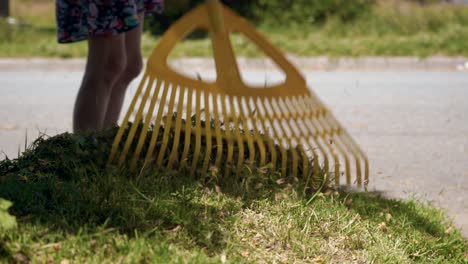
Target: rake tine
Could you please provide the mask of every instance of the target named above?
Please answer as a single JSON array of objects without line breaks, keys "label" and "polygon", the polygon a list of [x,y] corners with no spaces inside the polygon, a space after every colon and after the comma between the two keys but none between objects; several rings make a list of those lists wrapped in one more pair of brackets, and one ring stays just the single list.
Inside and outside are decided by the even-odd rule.
[{"label": "rake tine", "polygon": [[252,123],[253,135],[254,139],[257,143],[258,148],[259,146],[260,158],[260,166],[264,166],[266,162],[265,147],[263,140],[261,139],[259,135],[260,135],[259,129],[257,128],[258,120],[255,114],[256,109],[252,111],[250,106],[248,102],[247,101],[246,106],[248,113],[253,113],[248,117],[251,119]]},{"label": "rake tine", "polygon": [[[270,113],[266,107],[266,103],[268,103],[268,99],[266,98],[265,97],[264,102],[260,99],[260,105],[266,110],[265,112],[267,117],[266,120],[268,120],[271,125],[273,137],[277,139],[278,139],[282,138],[281,137],[277,132],[274,126],[274,117]],[[283,145],[283,141],[282,143],[280,139],[278,143],[278,147],[280,148],[281,158],[281,173],[282,177],[285,177],[286,173],[287,161],[287,155],[285,147]],[[281,131],[281,125],[280,127],[279,125],[280,129]]]},{"label": "rake tine", "polygon": [[[324,162],[324,172],[326,176],[327,184],[328,184],[330,174],[329,167],[329,162],[328,155],[319,139],[321,138],[320,135],[320,130],[317,126],[314,121],[316,113],[315,113],[308,117],[304,117],[303,122],[304,120],[304,124],[308,126],[309,130],[315,131],[315,133],[311,133],[310,135],[319,148],[323,156]],[[302,109],[310,109],[311,107],[311,106],[306,105],[304,101],[305,99],[304,97],[300,97],[298,100],[298,104],[302,105]],[[312,110],[314,107],[312,104]],[[314,111],[312,112],[316,112],[318,111]]]},{"label": "rake tine", "polygon": [[[332,125],[332,127],[330,130],[330,134],[332,135],[333,145],[337,147],[339,152],[340,152],[345,162],[345,168],[346,184],[349,185],[351,184],[351,172],[349,156],[346,151],[346,150],[350,151],[353,156],[355,156],[355,152],[347,146],[346,142],[343,141],[344,139],[341,133],[342,133],[343,129],[338,125]],[[330,120],[327,123],[331,124]],[[326,116],[329,117],[329,115]]]},{"label": "rake tine", "polygon": [[354,147],[360,155],[364,162],[364,186],[367,186],[369,182],[369,161],[367,157],[362,150],[357,144],[354,139],[350,136],[348,132],[345,130],[343,133],[349,141]]},{"label": "rake tine", "polygon": [[[287,109],[285,109],[281,106],[280,101],[280,97],[277,102],[277,100],[271,100],[271,107],[274,108],[282,110],[282,111],[277,112],[277,116],[278,120],[281,120],[281,124],[279,127],[283,136],[283,138],[287,143],[289,147],[289,151],[291,152],[292,160],[292,172],[294,177],[297,177],[298,160],[298,156],[296,150],[296,146],[292,143],[292,139],[296,139],[294,131],[287,120],[290,115],[289,111],[284,111]],[[291,133],[291,135],[288,135],[286,131],[286,126]]]},{"label": "rake tine", "polygon": [[292,170],[293,176],[297,178],[298,176],[298,165],[299,159],[298,155],[297,150],[296,151],[297,146],[290,145],[290,151],[292,152],[293,160]]},{"label": "rake tine", "polygon": [[[334,166],[335,184],[338,185],[340,184],[340,161],[336,152],[333,144],[332,143],[333,132],[333,128],[330,127],[328,123],[323,121],[323,117],[327,114],[327,110],[321,110],[323,111],[319,111],[318,115],[315,119],[316,123],[320,126],[321,131],[319,134],[322,138],[328,148],[329,149],[334,161]],[[342,154],[345,155],[347,154]]]},{"label": "rake tine", "polygon": [[178,154],[181,130],[182,122],[182,115],[184,98],[186,89],[182,87],[179,87],[179,96],[177,104],[177,113],[174,132],[175,136],[174,135],[173,145],[169,158],[168,164],[168,168],[172,168],[173,163],[175,160]]},{"label": "rake tine", "polygon": [[[245,99],[244,97],[240,97],[236,102],[237,102],[237,106],[239,110],[239,115],[240,115],[239,119],[241,120],[244,131],[244,135],[247,141],[249,152],[249,163],[251,164],[254,162],[255,158],[255,148],[254,146],[252,137],[250,133],[250,129],[247,122],[247,118],[245,115],[246,107],[245,109],[246,103],[242,103],[246,100]],[[247,112],[248,114],[248,109]]]},{"label": "rake tine", "polygon": [[[309,96],[305,102],[307,104],[315,105],[315,104],[319,106],[318,114],[315,119],[322,129],[320,134],[326,143],[332,154],[335,162],[335,184],[339,186],[341,174],[340,176],[340,160],[335,150],[334,145],[338,150],[338,151],[345,160],[345,166],[346,180],[348,185],[350,182],[350,169],[348,155],[341,146],[338,139],[337,129],[341,127],[337,127],[327,119],[329,112],[328,110],[318,98],[311,91],[311,96]],[[330,140],[334,140],[331,143]]]},{"label": "rake tine", "polygon": [[[316,139],[321,139],[321,140],[332,154],[332,155],[336,161],[336,156],[332,147],[325,136],[323,126],[318,119],[320,118],[322,105],[309,101],[309,96],[305,96],[300,98],[299,103],[303,109],[313,109],[310,114],[305,116],[306,124],[314,128]],[[329,179],[330,173],[329,169],[328,152],[325,150],[324,154],[326,158],[325,161],[325,172],[327,176],[327,179]],[[336,165],[335,168],[336,170]]]},{"label": "rake tine", "polygon": [[204,160],[203,162],[202,173],[203,175],[207,171],[211,155],[212,149],[212,136],[211,134],[212,130],[211,125],[210,104],[209,102],[210,96],[205,90],[204,94],[205,116],[205,134],[206,148]]},{"label": "rake tine", "polygon": [[[301,109],[300,110],[299,105],[301,105],[301,100],[298,98],[293,97],[292,102],[296,102],[291,104],[290,103],[290,107],[296,109],[297,117],[301,120],[303,125],[309,128],[307,133],[301,130],[301,134],[302,134],[304,139],[308,139],[312,141],[314,145],[318,146],[319,150],[324,158],[324,163],[328,165],[328,160],[326,152],[321,144],[313,134],[314,133],[310,133],[311,129],[311,126],[316,132],[316,129],[308,122],[309,120],[303,116],[302,116],[298,113],[301,113]],[[305,140],[307,145],[312,152],[314,156],[313,158],[314,166],[314,172],[313,177],[318,177],[319,175],[319,166],[318,157],[319,157],[314,148],[310,145],[310,141]],[[328,166],[324,169],[327,171]],[[303,109],[309,109],[307,108],[301,108]]]},{"label": "rake tine", "polygon": [[[333,136],[333,145],[337,148],[339,153],[340,153],[342,158],[344,159],[345,167],[346,184],[349,185],[351,184],[350,162],[349,159],[348,154],[347,156],[345,149],[347,149],[346,145],[344,145],[342,141],[341,132],[340,128],[336,128],[338,129],[334,129]],[[338,174],[338,177],[342,176]],[[337,171],[339,172],[339,167]]]},{"label": "rake tine", "polygon": [[[144,142],[145,142],[148,131],[149,126],[151,122],[151,118],[153,114],[155,105],[158,98],[159,90],[160,92],[161,82],[157,80],[156,81],[156,85],[150,104],[144,123],[143,128],[140,135],[135,152],[134,151],[133,157],[131,161],[131,168],[133,168],[136,164],[137,160],[140,155]],[[148,86],[150,87],[154,86],[153,85],[154,79],[150,80],[151,85]]]},{"label": "rake tine", "polygon": [[[295,149],[299,148],[300,152],[304,159],[308,162],[308,158],[303,151],[301,147],[301,136],[302,132],[299,128],[297,124],[297,120],[298,118],[296,109],[292,108],[289,103],[289,98],[285,98],[283,101],[280,97],[279,102],[284,111],[283,113],[289,118],[289,122],[286,122],[292,134],[291,138],[297,141],[297,146],[292,146],[290,143],[290,150],[294,152],[292,153],[293,157],[293,173],[294,177],[298,177],[297,172],[299,166],[298,163],[298,155]],[[304,171],[308,171],[306,167],[303,163]],[[292,127],[292,123],[294,126],[296,127]]]},{"label": "rake tine", "polygon": [[163,160],[164,155],[165,157],[166,150],[168,143],[168,139],[172,121],[172,115],[174,107],[174,102],[175,100],[178,87],[177,88],[174,84],[170,89],[171,89],[171,93],[167,96],[170,98],[164,126],[164,131],[162,141],[162,143],[160,147],[158,156],[157,161],[157,165],[161,167]]},{"label": "rake tine", "polygon": [[121,165],[124,163],[126,156],[133,141],[136,132],[139,125],[139,123],[143,116],[143,112],[149,95],[150,95],[151,90],[151,86],[147,86],[147,87],[144,93],[143,98],[140,102],[140,106],[136,115],[134,122],[126,139],[126,141],[122,152],[119,161],[119,165]]},{"label": "rake tine", "polygon": [[[353,152],[353,153],[356,158],[356,168],[358,177],[357,179],[357,183],[360,187],[362,183],[362,179],[361,162],[359,159],[359,157],[363,160],[364,164],[364,184],[367,185],[369,175],[368,160],[367,158],[360,148],[355,142],[349,134],[346,129],[343,128],[340,130],[343,135],[341,138],[343,139],[344,143],[347,143],[347,145],[351,152]],[[339,126],[338,122],[334,116],[330,113],[329,117],[330,121],[331,122],[332,122],[338,126]]]},{"label": "rake tine", "polygon": [[193,155],[193,159],[191,165],[191,176],[195,176],[195,171],[198,164],[198,159],[200,154],[201,146],[201,136],[202,132],[201,125],[201,112],[200,91],[197,89],[195,89],[195,149]]},{"label": "rake tine", "polygon": [[[299,142],[298,148],[299,148],[301,156],[302,156],[302,165],[303,169],[302,170],[302,174],[303,178],[306,178],[309,174],[309,158],[306,152],[305,152],[302,144],[304,144],[304,142]],[[315,155],[314,158],[316,157]]]},{"label": "rake tine", "polygon": [[[330,152],[333,157],[335,164],[334,163],[335,184],[338,185],[340,184],[340,161],[338,155],[335,150],[334,145],[332,140],[334,131],[333,127],[331,127],[329,123],[324,120],[324,118],[327,114],[329,110],[324,109],[320,111],[319,112],[319,113],[315,120],[321,128],[321,132],[320,135],[323,139],[325,141],[326,145],[330,151]],[[344,157],[347,153],[341,153]]]},{"label": "rake tine", "polygon": [[[317,130],[318,128],[315,124],[314,119],[315,121],[316,117],[320,111],[316,110],[311,112],[310,111],[304,112],[300,110],[300,107],[298,107],[298,114],[303,121],[307,119],[310,121],[308,122],[303,123],[313,127],[316,132],[317,135],[320,136],[320,132]],[[305,104],[305,100],[304,98],[298,99],[294,98],[294,100],[295,104],[290,105],[293,107],[300,106],[298,105],[302,106],[302,109],[313,109],[315,108],[313,104],[311,105],[307,105]],[[339,169],[339,162],[335,162],[335,175],[339,175],[340,174]],[[335,183],[339,185],[339,178],[335,177]],[[337,156],[335,154],[335,160],[337,160]],[[327,145],[330,150],[330,146],[328,143]],[[324,155],[328,155],[325,153],[324,151]],[[326,139],[323,141],[327,142]],[[333,151],[332,148],[331,151]]]},{"label": "rake tine", "polygon": [[[323,162],[324,160],[323,166],[324,174],[326,178],[327,182],[327,184],[329,184],[330,176],[330,169],[329,164],[330,164],[329,160],[328,153],[323,146],[323,143],[320,142],[320,136],[318,135],[314,136],[313,135],[314,140],[321,151],[323,156]],[[313,125],[308,119],[310,125],[311,123],[315,130],[318,130],[315,125]]]},{"label": "rake tine", "polygon": [[[339,135],[345,146],[347,146],[347,148],[352,154],[355,160],[356,168],[356,179],[359,187],[360,186],[361,186],[362,181],[361,166],[358,154],[356,152],[354,149],[354,148],[349,142],[348,143],[346,138],[342,137],[341,132],[341,130],[338,135]],[[348,183],[349,185],[350,183],[350,179],[347,179]]]},{"label": "rake tine", "polygon": [[277,156],[276,150],[274,145],[274,141],[272,140],[270,135],[268,134],[267,127],[268,127],[266,121],[265,115],[266,111],[262,105],[261,103],[261,99],[259,98],[255,98],[258,100],[254,100],[254,104],[256,109],[260,109],[263,111],[259,111],[258,120],[259,120],[262,127],[265,135],[267,139],[268,146],[270,150],[271,163],[274,169],[276,168]]},{"label": "rake tine", "polygon": [[[290,137],[296,141],[296,145],[293,149],[296,151],[298,149],[298,153],[304,158],[308,161],[308,157],[306,159],[304,155],[305,153],[300,147],[303,142],[302,141],[302,135],[301,137],[302,132],[299,127],[298,122],[297,112],[296,109],[292,108],[289,103],[291,98],[287,97],[285,99],[281,98],[280,97],[279,102],[288,114],[287,118],[288,122],[287,123],[293,136],[294,137]],[[296,167],[299,168],[299,164],[297,164]],[[305,167],[302,171],[306,171]],[[297,160],[298,158],[297,153],[296,156]],[[296,152],[294,152],[293,155],[296,153]],[[294,175],[297,177],[297,174]]]},{"label": "rake tine", "polygon": [[236,175],[237,175],[239,171],[240,171],[244,161],[244,146],[241,134],[240,135],[239,121],[238,119],[239,113],[236,113],[235,103],[234,102],[237,98],[233,96],[230,96],[228,100],[230,107],[231,112],[230,115],[233,119],[234,127],[234,135],[237,140],[238,150],[238,159],[236,167]]},{"label": "rake tine", "polygon": [[186,166],[188,153],[189,152],[191,136],[191,128],[192,130],[191,121],[192,102],[193,90],[190,88],[186,88],[188,93],[187,94],[187,100],[186,113],[185,134],[184,147],[183,152],[181,158],[181,163],[182,167]]},{"label": "rake tine", "polygon": [[[337,162],[335,162],[335,183],[339,185],[340,170],[339,166],[341,162],[340,162],[339,158],[334,150],[333,150],[333,146],[337,146],[336,147],[341,156],[345,161],[345,170],[347,182],[348,186],[350,183],[350,168],[349,159],[347,154],[345,150],[341,144],[341,139],[339,134],[341,127],[334,127],[330,122],[326,121],[322,122],[321,116],[320,112],[325,116],[327,116],[327,112],[319,110],[318,118],[316,118],[317,121],[321,126],[324,130],[322,134],[325,135],[330,135],[331,144],[325,137],[325,141],[329,143],[328,145],[332,148],[332,150],[335,155],[334,157]],[[312,118],[314,117],[309,117]]]},{"label": "rake tine", "polygon": [[[339,134],[339,130],[340,131],[344,130],[337,122],[328,110],[323,106],[322,115],[321,114],[322,119],[319,118],[318,120],[322,125],[327,131],[326,133],[329,134],[334,135],[334,139],[339,142],[341,141],[336,139],[338,138],[342,139]],[[360,177],[361,179],[360,170],[360,165],[354,149],[344,142],[343,142],[346,147],[352,154],[355,157],[356,161],[357,175],[357,179],[358,183],[361,182]],[[350,175],[350,170],[349,161],[346,154],[343,149],[342,155],[345,157],[346,175],[347,184],[351,184]],[[320,100],[316,96],[312,96],[308,98],[310,103],[317,103],[321,104]],[[327,125],[330,129],[326,129]]]},{"label": "rake tine", "polygon": [[220,167],[221,157],[222,157],[223,145],[222,138],[220,121],[219,114],[218,100],[218,96],[217,94],[213,94],[212,98],[213,102],[214,126],[215,130],[217,148],[217,152],[215,161],[215,165],[218,169]]},{"label": "rake tine", "polygon": [[233,139],[230,126],[230,122],[226,107],[226,98],[224,94],[220,95],[221,100],[222,114],[223,112],[225,130],[226,134],[226,138],[228,145],[228,152],[226,160],[225,169],[225,177],[229,176],[230,170],[230,163],[232,162],[233,156]]},{"label": "rake tine", "polygon": [[[347,137],[352,140],[346,130],[343,128],[341,126],[332,115],[330,111],[327,111],[330,117],[331,115],[332,119],[332,120],[329,119],[325,121],[329,123],[331,123],[330,122],[337,127],[338,127],[348,135],[348,136],[343,138],[343,142],[347,149],[351,151],[356,161],[356,174],[358,185],[359,186],[360,186],[361,178],[361,171],[359,161],[354,150],[355,149],[359,150],[357,151],[363,154],[364,159],[367,159],[358,146],[354,143],[354,140],[351,144],[347,144]],[[323,103],[319,97],[317,96],[311,91],[310,93],[310,97],[309,97],[311,102],[315,102],[319,104],[324,108],[326,108],[325,107]],[[349,178],[350,178],[349,174],[347,172],[347,182],[350,182]]]},{"label": "rake tine", "polygon": [[164,107],[167,98],[167,94],[169,89],[169,83],[165,80],[161,98],[160,96],[159,106],[155,122],[155,126],[153,130],[152,135],[147,153],[146,154],[144,164],[148,163],[152,157],[157,141],[159,134],[161,121]]},{"label": "rake tine", "polygon": [[[303,164],[302,165],[303,169],[302,169],[304,177],[308,175],[308,170],[310,159],[309,155],[307,155],[306,150],[305,152],[304,146],[312,149],[313,157],[314,160],[318,157],[314,150],[313,150],[308,142],[304,138],[302,129],[300,127],[299,122],[300,118],[297,118],[291,121],[297,128],[294,133],[295,133],[297,140],[298,145],[297,146],[299,154],[301,155]],[[317,169],[317,175],[318,173],[318,167]]]},{"label": "rake tine", "polygon": [[[310,152],[311,150],[314,156],[313,161],[313,166],[314,172],[313,177],[317,177],[317,179],[320,175],[319,164],[319,157],[316,151],[315,152],[315,148],[310,148]],[[311,136],[311,140],[317,147],[318,145],[319,151],[323,154],[321,155],[325,155],[325,152],[322,146],[317,142],[315,137]],[[311,145],[309,144],[308,144],[309,146]]]},{"label": "rake tine", "polygon": [[134,110],[137,100],[143,89],[144,85],[146,81],[149,77],[146,71],[145,73],[142,80],[138,86],[136,93],[131,102],[128,110],[125,115],[122,125],[119,129],[117,133],[112,146],[109,160],[108,164],[112,163],[114,161],[120,142],[129,122],[130,117]]},{"label": "rake tine", "polygon": [[[304,176],[308,174],[308,168],[309,158],[305,152],[301,144],[304,144],[302,135],[302,131],[299,127],[297,123],[299,118],[298,111],[291,105],[291,101],[289,98],[285,98],[287,99],[281,101],[283,104],[284,108],[288,114],[290,121],[296,128],[291,127],[293,126],[289,122],[289,126],[298,144],[298,147],[303,160],[303,172]],[[297,171],[293,176],[297,177]],[[317,157],[315,153],[314,154],[314,158],[316,158]]]},{"label": "rake tine", "polygon": [[[296,145],[292,144],[292,139],[297,141],[296,131],[292,128],[290,124],[287,120],[292,117],[292,116],[288,108],[281,104],[282,102],[281,97],[276,100],[272,99],[271,104],[272,107],[280,110],[278,114],[278,119],[282,121],[280,127],[281,131],[282,129],[283,138],[285,138],[292,156],[292,173],[294,177],[297,177],[298,167],[298,155],[296,149]],[[291,133],[291,135],[287,135],[286,131],[285,131],[284,127],[288,127],[288,129]]]}]

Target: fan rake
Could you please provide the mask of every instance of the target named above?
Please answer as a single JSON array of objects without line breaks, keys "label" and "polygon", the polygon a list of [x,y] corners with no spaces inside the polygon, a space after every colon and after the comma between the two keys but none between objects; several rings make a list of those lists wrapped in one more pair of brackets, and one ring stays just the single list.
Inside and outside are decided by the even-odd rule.
[{"label": "fan rake", "polygon": [[[122,164],[128,160],[133,167],[143,160],[145,164],[153,164],[160,167],[177,168],[189,168],[192,175],[198,170],[203,173],[213,166],[223,170],[225,176],[241,170],[245,163],[257,163],[260,167],[268,164],[281,171],[282,176],[292,175],[309,179],[326,178],[328,184],[332,178],[337,186],[343,176],[348,184],[367,185],[369,173],[368,159],[348,133],[338,122],[330,111],[308,87],[303,77],[279,51],[250,26],[248,22],[215,0],[209,0],[182,17],[165,33],[149,58],[145,72],[117,134],[111,150],[110,161]],[[217,76],[213,83],[185,76],[172,69],[167,62],[169,54],[176,44],[192,32],[200,29],[208,31],[211,36]],[[285,74],[286,78],[283,83],[267,87],[249,86],[242,80],[229,37],[234,32],[243,34],[265,52]],[[350,176],[355,173],[355,180]]]}]

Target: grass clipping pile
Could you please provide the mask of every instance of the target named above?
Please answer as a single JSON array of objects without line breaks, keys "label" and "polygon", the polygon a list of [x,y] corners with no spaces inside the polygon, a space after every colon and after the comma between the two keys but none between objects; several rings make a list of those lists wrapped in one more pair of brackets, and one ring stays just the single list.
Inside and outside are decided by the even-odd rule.
[{"label": "grass clipping pile", "polygon": [[[168,164],[168,160],[173,151],[172,147],[176,138],[180,139],[175,152],[177,157],[173,165],[168,165],[172,169],[189,172],[189,167],[195,167],[195,176],[200,179],[206,177],[203,174],[204,159],[207,149],[203,147],[197,151],[195,143],[189,145],[188,152],[183,163],[181,159],[186,147],[183,142],[186,136],[185,126],[187,121],[183,118],[179,117],[177,111],[170,116],[164,116],[161,123],[166,123],[165,118],[172,118],[175,124],[175,120],[181,118],[181,128],[178,136],[172,126],[168,131],[167,138],[168,142],[164,145],[165,129],[163,125],[155,127],[152,123],[146,133],[141,133],[145,126],[140,123],[135,131],[135,135],[129,148],[130,152],[126,157],[128,162],[132,157],[133,153],[131,151],[138,148],[139,135],[145,134],[145,140],[140,150],[137,162],[137,168],[155,168],[156,158],[162,155],[163,159],[159,164]],[[301,180],[307,185],[317,189],[324,185],[325,183],[329,184],[334,179],[326,179],[322,169],[318,168],[318,175],[312,177],[314,170],[314,161],[312,157],[307,160],[303,160],[303,156],[295,153],[302,153],[301,149],[297,146],[286,150],[286,172],[281,172],[282,163],[282,158],[278,157],[273,165],[272,161],[273,159],[272,153],[267,150],[265,154],[265,160],[270,163],[259,168],[261,158],[260,155],[261,150],[257,142],[254,141],[252,145],[255,156],[253,162],[248,162],[249,155],[244,155],[242,168],[248,173],[259,170],[263,172],[267,170],[270,172],[278,173],[287,177],[294,175],[293,168],[297,167],[297,175],[304,175],[303,166],[298,166],[293,164],[293,157],[297,155],[297,164],[308,163],[308,175]],[[230,134],[234,134],[235,128],[233,121],[225,122],[221,121],[221,134],[223,134],[221,145],[222,154],[218,157],[216,136],[212,134],[209,138],[204,132],[196,136],[196,131],[192,131],[189,142],[197,142],[200,136],[200,146],[212,146],[208,161],[211,172],[215,172],[216,176],[232,177],[234,173],[241,177],[243,173],[236,170],[236,163],[239,159],[239,139],[232,139],[236,142],[230,145],[226,137],[226,130],[230,130]],[[264,134],[260,133],[259,136],[265,146],[272,144],[277,156],[282,152],[280,147]],[[157,135],[155,147],[150,156],[149,162],[144,163],[145,159],[148,154],[148,149],[151,143],[153,133]],[[208,120],[200,120],[201,130],[204,131],[206,126],[211,126],[214,130],[215,124],[215,119]],[[245,137],[241,136],[244,152],[249,153],[250,147]],[[128,137],[132,123],[129,123],[122,137],[124,139]],[[247,131],[240,128],[240,135],[248,133],[252,136],[255,132],[252,130]],[[190,120],[192,127],[196,127],[196,116],[194,115]],[[118,149],[123,151],[125,142],[126,141],[121,139]],[[233,148],[231,161],[227,160],[229,148]],[[215,166],[216,158],[220,158],[219,167]],[[297,177],[293,179],[296,182],[300,181]],[[117,153],[118,158],[121,153]],[[330,177],[334,177],[333,172]],[[154,133],[156,129],[160,130]],[[189,164],[192,162],[196,164]]]},{"label": "grass clipping pile", "polygon": [[7,157],[4,161],[0,162],[0,177],[6,178],[13,175],[19,175],[24,179],[32,180],[44,177],[49,174],[53,174],[64,180],[68,180],[86,175],[92,174],[105,169],[110,148],[116,129],[112,128],[96,135],[89,133],[85,133],[75,134],[65,133],[50,137],[46,135],[42,135],[37,139],[16,159],[10,159]]},{"label": "grass clipping pile", "polygon": [[[43,135],[36,140],[16,159],[12,160],[8,158],[0,163],[0,177],[4,178],[14,174],[28,179],[39,178],[46,174],[55,174],[64,181],[85,175],[99,174],[106,170],[123,170],[129,175],[139,174],[143,170],[157,171],[185,177],[189,174],[191,163],[184,166],[177,162],[170,171],[164,167],[157,167],[154,160],[144,163],[145,154],[151,137],[147,137],[136,167],[142,169],[138,171],[131,169],[128,161],[119,167],[115,163],[109,163],[109,155],[118,127],[114,127],[96,134],[90,133],[79,133],[73,134],[65,133],[50,137]],[[225,174],[225,169],[233,172],[236,165],[225,162],[227,156],[228,142],[223,140],[223,153],[221,162],[222,166],[218,168],[214,166],[216,151],[211,151],[210,168],[207,173],[202,174],[201,169],[203,161],[200,157],[204,156],[204,147],[198,155],[198,160],[194,178],[202,183],[239,182],[250,182],[249,176],[264,176],[282,183],[297,184],[304,187],[304,191],[312,191],[329,189],[335,187],[326,185],[330,179],[326,179],[321,170],[318,178],[311,178],[313,163],[313,159],[309,160],[309,177],[300,180],[290,175],[282,178],[280,170],[275,168],[281,167],[279,158],[277,164],[270,163],[263,166],[258,166],[258,155],[255,162],[251,163],[246,159],[241,171],[236,174]],[[164,126],[160,126],[155,151],[162,145]],[[193,160],[195,149],[194,143],[189,148],[187,160]],[[175,135],[174,130],[170,129],[168,140],[168,145],[172,145]],[[184,144],[179,144],[178,157],[180,157],[184,148]],[[234,145],[233,160],[238,160],[236,145]],[[152,124],[146,134],[151,135],[156,128]],[[206,144],[207,139],[205,135],[201,135],[201,145]],[[287,150],[288,162],[292,161],[292,152]],[[171,149],[166,148],[165,158],[169,157]],[[136,132],[136,136],[140,134],[143,125],[141,124]],[[131,149],[135,148],[138,140],[134,139]],[[213,148],[216,148],[215,138],[211,138]],[[185,131],[180,131],[180,137],[183,139]],[[191,142],[195,141],[195,135],[191,134]],[[121,140],[119,149],[123,148],[124,141]],[[276,152],[280,152],[279,146],[275,144]],[[124,132],[124,138],[128,135],[129,129]],[[258,147],[255,143],[256,152],[260,153]],[[202,128],[206,125],[202,120]],[[190,122],[195,122],[194,116]],[[244,148],[248,149],[246,141]],[[303,161],[299,159],[299,165]],[[302,173],[301,168],[297,172]],[[269,156],[270,152],[265,154]]]},{"label": "grass clipping pile", "polygon": [[[128,162],[121,166],[109,162],[109,155],[118,127],[114,127],[98,133],[65,133],[50,137],[45,135],[38,138],[17,158],[0,161],[0,197],[10,200],[15,204],[10,211],[19,218],[35,214],[45,221],[50,221],[51,213],[60,215],[57,219],[66,216],[67,221],[58,221],[57,225],[68,228],[82,224],[83,218],[88,223],[106,223],[110,218],[112,226],[119,226],[120,230],[127,231],[145,227],[145,221],[150,226],[155,224],[144,217],[139,218],[134,216],[134,212],[128,208],[128,199],[125,195],[136,192],[140,195],[140,189],[152,188],[150,192],[177,192],[180,187],[187,186],[212,190],[218,193],[224,192],[231,196],[246,199],[259,196],[260,191],[265,197],[276,196],[277,190],[296,189],[306,197],[313,200],[319,193],[333,191],[322,181],[317,181],[312,184],[294,177],[282,177],[280,172],[272,168],[271,164],[260,167],[246,162],[239,173],[224,176],[222,169],[211,167],[207,173],[201,174],[201,170],[197,170],[195,177],[189,175],[190,167],[179,166],[173,170],[148,164],[137,170],[130,168]],[[159,133],[157,146],[161,142],[163,133]],[[173,130],[168,141],[173,141],[174,135]],[[192,148],[187,159],[192,159]],[[147,133],[151,133],[155,128],[151,127]],[[139,165],[143,165],[143,160],[139,160]],[[162,215],[169,214],[165,211]]]},{"label": "grass clipping pile", "polygon": [[246,171],[238,176],[224,177],[212,169],[208,174],[191,177],[182,170],[174,171],[155,168],[134,171],[115,166],[107,166],[108,153],[116,132],[116,127],[95,136],[89,134],[63,134],[48,138],[40,137],[17,159],[0,161],[0,196],[14,204],[0,202],[0,220],[2,211],[16,216],[18,226],[0,233],[0,263],[199,263],[364,263],[368,262],[385,263],[467,263],[468,245],[457,230],[447,223],[441,211],[410,201],[388,200],[371,193],[348,193],[330,190],[319,192],[292,178],[281,178],[280,173],[269,168],[245,166]]}]

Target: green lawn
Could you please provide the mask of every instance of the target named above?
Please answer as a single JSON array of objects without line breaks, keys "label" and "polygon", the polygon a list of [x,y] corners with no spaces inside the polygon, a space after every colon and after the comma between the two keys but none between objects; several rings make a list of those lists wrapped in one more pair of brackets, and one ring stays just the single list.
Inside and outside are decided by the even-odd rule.
[{"label": "green lawn", "polygon": [[[90,136],[64,134],[52,138],[39,140],[16,160],[0,161],[0,196],[13,202],[9,212],[17,217],[17,228],[5,230],[0,227],[0,262],[39,263],[49,262],[74,263],[271,263],[348,263],[352,262],[387,263],[468,263],[468,243],[444,216],[440,210],[414,200],[402,201],[383,198],[380,194],[327,189],[315,190],[304,188],[303,182],[288,178],[280,178],[278,172],[252,166],[238,177],[221,178],[213,171],[197,179],[189,178],[186,173],[156,169],[133,172],[105,166],[106,152],[113,137],[109,134],[102,134],[96,144]],[[0,219],[6,215],[0,201]]]},{"label": "green lawn", "polygon": [[[258,30],[262,32],[277,46],[283,51],[301,56],[415,56],[422,57],[434,55],[459,56],[468,56],[468,7],[464,6],[438,5],[418,6],[414,4],[401,4],[401,1],[381,1],[370,12],[363,15],[355,21],[344,23],[332,18],[322,25],[311,24],[303,25],[297,25],[290,21],[283,26],[272,26],[260,23]],[[28,0],[12,2],[12,15],[18,18],[23,24],[19,25],[10,25],[5,21],[0,21],[0,57],[58,57],[65,58],[86,56],[87,47],[85,42],[73,44],[61,45],[57,44],[56,39],[53,1],[43,0],[34,1]],[[211,56],[210,39],[202,38],[192,38],[180,44],[173,53],[174,57],[189,56]],[[254,46],[239,36],[234,36],[235,48],[240,56],[257,57],[262,55]],[[143,39],[143,53],[146,58],[158,41],[158,36],[153,36],[147,32]]]}]

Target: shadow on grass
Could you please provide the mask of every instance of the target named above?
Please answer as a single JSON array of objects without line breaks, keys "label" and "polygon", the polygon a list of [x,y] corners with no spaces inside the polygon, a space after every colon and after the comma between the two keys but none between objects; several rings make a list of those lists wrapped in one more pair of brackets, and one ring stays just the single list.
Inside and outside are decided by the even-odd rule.
[{"label": "shadow on grass", "polygon": [[[212,252],[218,252],[224,248],[223,235],[220,229],[233,214],[257,201],[267,199],[273,201],[276,193],[282,190],[276,186],[267,185],[259,191],[250,186],[242,186],[233,182],[214,185],[190,179],[184,175],[159,172],[143,174],[129,178],[120,173],[96,169],[96,173],[65,180],[54,174],[43,175],[32,180],[20,175],[1,176],[0,196],[14,202],[12,213],[18,217],[19,221],[33,223],[38,221],[56,229],[75,234],[84,226],[91,228],[109,227],[132,236],[135,230],[146,232],[153,230],[165,231],[182,227],[197,246],[208,249]],[[441,224],[426,212],[420,210],[416,203],[386,199],[378,193],[339,193],[338,200],[341,204],[358,213],[362,219],[377,223],[382,222],[382,214],[390,214],[395,221],[404,221],[408,227],[433,236],[442,236],[444,232]],[[222,194],[240,199],[241,203],[236,203],[234,199],[226,199],[212,198],[217,196],[216,188],[223,190]],[[306,195],[304,202],[311,197]]]},{"label": "shadow on grass", "polygon": [[341,194],[339,199],[345,204],[347,200],[352,199],[352,202],[348,203],[348,209],[353,210],[359,214],[364,219],[377,223],[382,222],[387,214],[391,215],[392,219],[401,223],[410,229],[414,229],[426,234],[436,237],[443,236],[444,232],[442,220],[444,221],[440,210],[423,210],[423,207],[415,201],[404,201],[396,199],[392,199],[386,198],[384,193],[376,192],[350,192]]},{"label": "shadow on grass", "polygon": [[33,180],[29,180],[19,176],[8,176],[3,178],[0,187],[0,196],[14,202],[11,213],[17,216],[19,222],[39,223],[46,224],[49,228],[77,234],[84,225],[91,230],[104,227],[115,229],[130,236],[137,230],[141,233],[157,230],[166,231],[182,227],[200,248],[209,248],[214,251],[222,246],[222,234],[219,227],[223,218],[221,208],[196,201],[195,197],[200,190],[196,182],[180,181],[171,177],[150,175],[136,179],[126,179],[114,174],[106,174],[99,173],[65,181],[54,175],[49,175]]}]

